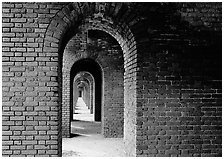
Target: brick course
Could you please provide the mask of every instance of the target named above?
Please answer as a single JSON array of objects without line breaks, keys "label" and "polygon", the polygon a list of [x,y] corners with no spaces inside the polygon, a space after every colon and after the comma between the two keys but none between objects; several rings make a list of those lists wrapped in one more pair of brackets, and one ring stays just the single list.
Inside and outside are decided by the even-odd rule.
[{"label": "brick course", "polygon": [[[38,8],[41,4],[29,4],[33,7],[28,8],[26,3],[2,3],[3,11],[2,9],[3,26],[2,24],[3,32],[3,69],[3,78],[10,77],[4,85],[3,93],[3,97],[9,97],[8,101],[3,102],[3,116],[7,113],[14,113],[9,117],[7,122],[3,122],[3,127],[10,124],[5,133],[3,133],[3,145],[7,142],[13,141],[13,145],[7,148],[13,151],[3,151],[3,156],[15,156],[21,156],[38,155],[38,150],[29,150],[29,144],[38,144],[37,140],[33,141],[34,137],[30,138],[28,136],[37,136],[43,129],[46,135],[48,131],[57,131],[58,127],[44,127],[39,119],[47,120],[55,114],[47,114],[38,111],[37,107],[44,104],[43,110],[50,110],[49,105],[56,94],[49,95],[49,100],[42,103],[35,98],[39,96],[38,92],[45,91],[43,92],[50,91],[51,87],[56,86],[55,84],[47,85],[49,87],[45,87],[45,83],[41,83],[43,77],[49,76],[39,72],[39,65],[45,65],[50,60],[43,56],[37,47],[43,47],[43,39],[47,26],[38,22],[38,15],[42,14]],[[36,81],[30,81],[31,77],[35,77]],[[55,145],[57,145],[57,139],[51,139],[55,141]],[[21,146],[16,146],[17,142],[20,142]],[[47,81],[51,82],[50,76]],[[45,15],[46,11],[42,10]],[[50,15],[50,11],[48,10],[48,14]],[[48,136],[51,138],[52,134]],[[61,6],[59,5],[58,11]],[[50,152],[46,155],[49,156]],[[50,66],[46,66],[50,69]],[[58,82],[52,81],[56,83]],[[55,116],[57,118],[56,113]],[[23,136],[16,136],[21,135]]]}]

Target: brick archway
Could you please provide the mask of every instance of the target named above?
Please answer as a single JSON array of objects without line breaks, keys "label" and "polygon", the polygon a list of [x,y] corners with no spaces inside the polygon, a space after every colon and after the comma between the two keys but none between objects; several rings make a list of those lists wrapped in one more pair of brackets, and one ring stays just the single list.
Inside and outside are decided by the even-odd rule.
[{"label": "brick archway", "polygon": [[[75,34],[80,25],[84,25],[88,26],[88,29],[101,30],[106,32],[115,38],[120,45],[123,51],[124,63],[124,70],[125,68],[124,77],[124,132],[125,148],[127,155],[135,156],[136,152],[136,118],[137,94],[137,61],[137,53],[135,39],[132,33],[126,24],[117,16],[117,12],[121,9],[122,5],[121,3],[116,3],[112,14],[109,14],[109,8],[107,7],[107,3],[103,3],[105,7],[104,11],[103,16],[99,15],[98,16],[95,14],[101,13],[96,9],[99,8],[100,3],[71,3],[66,6],[53,17],[49,26],[46,32],[44,42],[44,52],[51,53],[58,56],[58,60],[59,90],[59,108],[62,104],[62,65],[63,51],[68,40],[69,40],[70,36]],[[58,138],[59,142],[59,146],[60,152],[62,134],[61,133],[61,109],[59,109],[59,134]]]},{"label": "brick archway", "polygon": [[[71,73],[70,82],[71,88],[73,88],[73,81],[78,72],[85,71],[89,72],[93,76],[95,83],[95,104],[94,120],[97,121],[101,121],[101,115],[102,95],[101,96],[102,92],[102,72],[101,68],[98,63],[91,59],[81,59],[74,63],[71,69]],[[70,91],[71,97],[73,93],[73,90]],[[70,102],[72,103],[72,98],[70,98]],[[71,109],[71,111],[72,113],[73,111]],[[70,110],[69,112],[67,113],[70,113]],[[72,107],[70,108],[72,109]]]},{"label": "brick archway", "polygon": [[87,103],[89,110],[90,108],[90,113],[93,114],[93,109],[95,105],[94,100],[95,94],[94,89],[95,91],[95,82],[93,77],[89,72],[83,71],[84,72],[79,72],[75,77],[73,83],[74,87],[73,88],[73,106],[75,106],[78,96],[78,95],[75,89],[77,87],[77,83],[80,78],[82,78],[86,80],[87,82],[88,80],[89,86],[89,100],[88,105]]},{"label": "brick archway", "polygon": [[[73,92],[73,97],[71,97],[73,105],[72,108],[73,106],[73,112],[74,112],[76,101],[78,99],[74,99],[74,93],[77,94],[79,93],[74,91],[77,91],[77,87],[74,87],[74,85],[80,86],[78,85],[84,85],[84,94],[83,99],[88,108],[90,108],[90,102],[91,100],[90,99],[91,89],[92,83],[89,81],[90,80],[82,76],[80,77],[75,77],[73,81],[70,82],[73,82],[73,88],[71,88]],[[80,95],[79,96],[80,98]]]}]

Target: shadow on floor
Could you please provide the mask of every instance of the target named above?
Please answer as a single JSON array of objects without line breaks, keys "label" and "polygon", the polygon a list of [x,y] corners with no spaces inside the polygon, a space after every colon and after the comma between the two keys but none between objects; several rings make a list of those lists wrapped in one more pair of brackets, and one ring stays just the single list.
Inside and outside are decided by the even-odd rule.
[{"label": "shadow on floor", "polygon": [[97,135],[95,134],[100,135],[101,133],[101,122],[96,122],[86,121],[82,121],[74,120],[76,121],[72,121],[71,124],[71,133],[74,134],[85,135],[83,136],[88,135]]},{"label": "shadow on floor", "polygon": [[79,137],[83,136],[84,135],[78,134],[72,134],[71,132],[70,137],[70,138]]}]

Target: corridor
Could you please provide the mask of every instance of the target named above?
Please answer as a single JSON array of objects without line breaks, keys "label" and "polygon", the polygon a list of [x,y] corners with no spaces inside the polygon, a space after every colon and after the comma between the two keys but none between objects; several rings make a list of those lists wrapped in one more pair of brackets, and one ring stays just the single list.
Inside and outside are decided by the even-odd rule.
[{"label": "corridor", "polygon": [[94,115],[89,113],[91,112],[90,111],[81,97],[80,96],[77,100],[77,103],[75,109],[75,114],[73,114],[73,120],[77,120],[88,121],[94,121]]},{"label": "corridor", "polygon": [[76,112],[73,116],[74,121],[72,122],[71,123],[71,131],[72,135],[71,138],[63,138],[62,145],[62,157],[124,157],[124,153],[123,140],[122,138],[104,138],[101,134],[101,122],[97,122],[93,121],[93,116],[89,111],[82,98],[78,98],[75,111]]}]

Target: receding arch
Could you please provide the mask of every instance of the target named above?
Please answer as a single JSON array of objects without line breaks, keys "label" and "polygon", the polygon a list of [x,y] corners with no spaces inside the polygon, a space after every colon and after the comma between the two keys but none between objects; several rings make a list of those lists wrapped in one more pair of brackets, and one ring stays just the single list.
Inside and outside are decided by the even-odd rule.
[{"label": "receding arch", "polygon": [[[97,37],[104,41],[104,43],[99,43],[95,46],[99,46],[98,49],[90,47],[85,47],[85,45],[80,46],[79,43],[86,43],[85,33],[81,32],[74,36],[68,43],[64,51],[63,70],[63,99],[64,99],[62,108],[64,117],[62,121],[64,126],[62,131],[65,137],[69,136],[69,132],[70,113],[67,108],[69,108],[71,104],[70,100],[71,98],[70,89],[69,85],[70,77],[70,70],[73,63],[81,59],[86,58],[90,58],[96,60],[101,66],[103,71],[104,77],[104,83],[108,86],[104,88],[104,102],[102,114],[103,114],[102,127],[104,137],[123,137],[124,119],[124,91],[123,80],[124,72],[122,52],[120,46],[114,38],[108,34],[102,31],[95,31],[94,32],[98,36],[93,36],[91,32],[91,36],[89,36],[92,42],[97,41]],[[116,49],[112,48],[107,44],[111,44],[111,46],[116,46]],[[99,49],[106,47],[110,50],[104,49]],[[93,46],[94,42],[90,45]],[[109,85],[107,84],[112,83]]]},{"label": "receding arch", "polygon": [[[77,94],[77,91],[76,93],[74,92],[78,90],[77,89],[74,85],[77,85],[77,87],[82,87],[84,89],[82,93],[83,93],[83,96],[82,97],[85,103],[88,107],[89,109],[91,104],[90,103],[91,84],[92,85],[90,81],[84,77],[83,78],[83,74],[81,77],[77,77],[76,79],[77,74],[73,82],[73,92],[74,93]],[[74,94],[73,94],[73,98],[72,97],[71,95],[71,99],[73,99],[73,105],[74,108],[77,101],[74,98]],[[79,96],[80,98],[80,95]]]},{"label": "receding arch", "polygon": [[81,78],[86,79],[84,80],[88,81],[89,85],[89,90],[90,88],[89,93],[90,93],[89,96],[89,101],[88,105],[90,110],[90,113],[93,114],[93,109],[95,105],[95,82],[93,77],[89,72],[83,71],[79,73],[75,76],[74,80],[73,84],[74,82],[73,93],[74,91],[73,96],[73,105],[76,104],[77,96],[78,96],[74,89],[74,88],[78,87],[76,86],[77,84],[77,80]]},{"label": "receding arch", "polygon": [[[89,84],[88,80],[84,79],[80,79],[80,78],[76,80],[78,87],[76,88],[81,89],[82,89],[81,91],[81,95],[80,93],[79,97],[82,97],[84,102],[88,107],[89,109],[89,96],[90,92],[89,94],[90,86],[90,82]],[[71,105],[73,108],[74,110],[75,106],[74,103],[78,102],[76,101],[74,101],[74,98],[71,97],[71,99],[73,99],[73,106]],[[73,93],[75,92],[74,88],[75,88],[73,85],[72,89],[73,87]],[[74,84],[74,82],[72,83]]]},{"label": "receding arch", "polygon": [[[74,63],[71,69],[71,74],[70,78],[71,83],[70,81],[71,88],[73,88],[73,81],[75,77],[76,74],[82,71],[88,72],[93,76],[95,83],[95,105],[94,120],[97,121],[101,121],[101,117],[102,101],[102,71],[100,65],[95,61],[91,59],[82,59]],[[70,98],[70,103],[73,103],[72,98]],[[73,96],[73,91],[70,92],[71,96]],[[72,109],[73,109],[73,107],[69,108]],[[73,112],[73,110],[70,111]],[[71,115],[72,117],[72,114]]]},{"label": "receding arch", "polygon": [[[138,67],[136,42],[133,34],[129,27],[120,19],[116,17],[124,5],[123,3],[113,3],[114,7],[113,11],[108,9],[111,7],[106,7],[105,8],[104,19],[100,20],[93,16],[97,11],[97,7],[100,3],[70,3],[67,5],[53,17],[47,29],[45,34],[44,45],[43,51],[50,53],[53,55],[58,55],[58,75],[59,89],[58,88],[59,97],[59,156],[61,156],[62,131],[63,127],[62,120],[62,111],[61,106],[63,102],[62,99],[63,98],[62,93],[63,89],[62,84],[62,68],[63,54],[65,47],[71,36],[78,32],[78,27],[83,24],[87,24],[88,20],[84,21],[89,18],[93,20],[97,27],[93,28],[100,30],[108,30],[108,33],[114,37],[118,42],[123,50],[124,64],[124,70],[125,68],[124,77],[124,105],[125,109],[124,118],[125,122],[124,129],[125,129],[124,134],[126,153],[131,156],[134,156],[136,153],[136,119],[137,97],[137,75]],[[109,3],[105,3],[104,2],[105,6]]]}]

